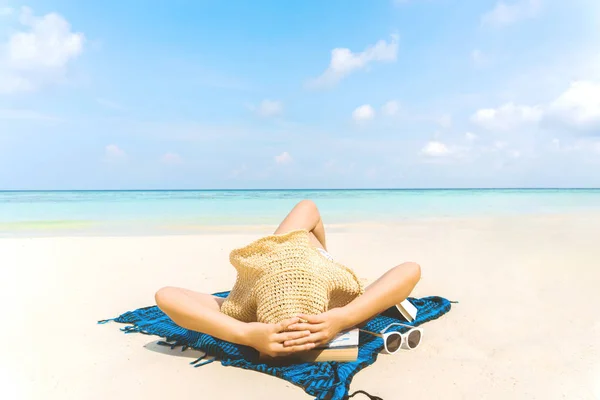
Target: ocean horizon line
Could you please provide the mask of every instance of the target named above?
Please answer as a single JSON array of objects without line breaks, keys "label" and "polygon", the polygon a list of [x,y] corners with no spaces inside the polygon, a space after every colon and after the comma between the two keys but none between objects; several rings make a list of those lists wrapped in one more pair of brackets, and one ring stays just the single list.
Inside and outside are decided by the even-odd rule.
[{"label": "ocean horizon line", "polygon": [[63,192],[281,192],[326,191],[461,191],[478,190],[482,191],[505,190],[517,190],[521,191],[528,190],[600,190],[600,187],[439,187],[421,188],[417,187],[411,188],[405,188],[280,188],[259,188],[251,189],[247,188],[217,189],[210,189],[206,188],[202,189],[0,189],[0,193],[26,193]]}]

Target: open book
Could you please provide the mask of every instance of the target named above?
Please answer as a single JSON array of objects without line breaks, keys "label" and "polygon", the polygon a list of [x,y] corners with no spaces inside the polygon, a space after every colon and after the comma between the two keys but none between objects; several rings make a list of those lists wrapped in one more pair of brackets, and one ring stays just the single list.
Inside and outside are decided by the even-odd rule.
[{"label": "open book", "polygon": [[349,330],[338,333],[330,342],[318,347],[318,349],[325,348],[330,348],[328,349],[337,348],[341,348],[354,346],[358,346],[359,342],[359,328]]},{"label": "open book", "polygon": [[400,303],[396,305],[396,307],[401,314],[408,322],[413,322],[416,317],[418,309],[407,299],[406,299]]},{"label": "open book", "polygon": [[296,353],[292,355],[275,359],[262,354],[260,356],[260,361],[271,362],[275,362],[279,359],[283,361],[314,362],[336,361],[341,362],[349,362],[356,361],[358,357],[359,333],[359,329],[355,328],[350,330],[342,332],[335,336],[330,342],[311,350]]}]

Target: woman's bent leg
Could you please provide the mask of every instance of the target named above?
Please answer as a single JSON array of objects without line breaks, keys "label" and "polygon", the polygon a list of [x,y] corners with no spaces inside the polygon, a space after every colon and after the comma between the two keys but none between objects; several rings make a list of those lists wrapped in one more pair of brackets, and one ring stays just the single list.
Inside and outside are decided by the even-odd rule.
[{"label": "woman's bent leg", "polygon": [[324,227],[320,213],[315,203],[310,200],[302,200],[294,207],[281,223],[275,232],[275,234],[284,234],[294,230],[305,229],[310,232],[311,241],[315,246],[320,247],[326,250],[326,240]]}]

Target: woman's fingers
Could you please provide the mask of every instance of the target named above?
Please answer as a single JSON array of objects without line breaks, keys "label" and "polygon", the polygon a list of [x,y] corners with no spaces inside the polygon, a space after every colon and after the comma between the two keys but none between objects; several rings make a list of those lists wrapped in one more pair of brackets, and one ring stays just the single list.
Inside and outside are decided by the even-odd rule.
[{"label": "woman's fingers", "polygon": [[276,331],[279,332],[285,331],[291,328],[289,327],[299,322],[299,318],[297,317],[293,317],[282,321],[277,324],[276,325]]},{"label": "woman's fingers", "polygon": [[314,343],[315,347],[321,346],[327,344],[327,341],[323,340],[321,341],[319,341]]},{"label": "woman's fingers", "polygon": [[303,331],[308,330],[311,332],[317,332],[323,329],[323,324],[301,323],[294,323],[288,327],[288,329],[296,331]]},{"label": "woman's fingers", "polygon": [[300,338],[296,339],[292,339],[284,341],[283,345],[287,348],[290,347],[302,345],[310,343],[314,343],[314,339],[307,335],[307,336]]},{"label": "woman's fingers", "polygon": [[310,343],[317,345],[317,346],[325,342],[327,338],[327,334],[324,332],[317,332],[319,333],[314,333],[309,336],[303,337],[302,338],[285,341],[283,344],[286,348],[293,346],[303,345]]},{"label": "woman's fingers", "polygon": [[301,314],[297,316],[303,320],[307,321],[308,323],[315,324],[321,323],[326,321],[322,315],[315,315]]},{"label": "woman's fingers", "polygon": [[287,341],[296,340],[309,336],[311,332],[307,330],[303,330],[305,331],[295,331],[279,333],[274,336],[274,340],[277,342],[282,343]]},{"label": "woman's fingers", "polygon": [[282,347],[281,355],[285,355],[293,353],[310,350],[316,347],[314,343],[308,343],[306,344],[287,347]]}]

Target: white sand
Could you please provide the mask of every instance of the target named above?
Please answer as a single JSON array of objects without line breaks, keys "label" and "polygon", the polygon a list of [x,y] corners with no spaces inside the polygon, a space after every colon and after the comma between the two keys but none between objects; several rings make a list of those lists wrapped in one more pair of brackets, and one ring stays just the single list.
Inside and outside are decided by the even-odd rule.
[{"label": "white sand", "polygon": [[[388,400],[400,398],[399,389],[405,398],[498,399],[600,399],[600,218],[564,216],[499,219],[475,219],[408,222],[401,226],[353,226],[328,233],[330,253],[368,278],[375,278],[386,269],[407,259],[421,263],[424,275],[413,296],[440,295],[459,302],[446,316],[425,325],[424,343],[418,350],[390,356],[381,355],[375,364],[356,374],[350,391],[362,389]],[[259,373],[213,364],[194,369],[188,363],[199,353],[156,349],[154,336],[121,333],[119,324],[96,325],[98,319],[116,316],[125,311],[153,304],[153,293],[162,286],[173,285],[209,292],[230,289],[236,274],[228,262],[228,252],[267,232],[217,233],[196,236],[0,239],[0,263],[2,270],[0,298],[4,307],[0,337],[3,348],[0,360],[0,397],[7,399],[105,399],[112,398],[175,399],[190,398],[305,399],[312,398],[286,381]]]}]

